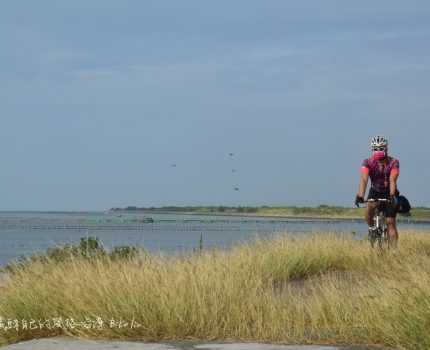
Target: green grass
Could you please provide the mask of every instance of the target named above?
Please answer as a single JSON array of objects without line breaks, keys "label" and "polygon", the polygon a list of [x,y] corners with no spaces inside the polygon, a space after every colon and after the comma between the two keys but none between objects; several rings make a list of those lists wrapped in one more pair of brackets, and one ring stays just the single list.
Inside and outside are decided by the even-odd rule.
[{"label": "green grass", "polygon": [[11,268],[9,280],[0,292],[0,315],[5,319],[50,319],[54,317],[79,320],[100,318],[104,320],[136,320],[141,327],[69,328],[0,331],[0,342],[5,343],[38,337],[65,334],[86,337],[111,339],[115,338],[151,341],[176,340],[236,340],[281,343],[339,343],[376,344],[404,349],[429,349],[430,343],[430,232],[401,232],[399,250],[381,255],[371,249],[367,241],[358,241],[347,235],[316,235],[301,239],[284,236],[271,240],[261,240],[235,247],[228,251],[202,250],[198,254],[178,257],[163,257],[140,253],[113,260],[109,254],[69,254],[61,260],[46,256]]}]

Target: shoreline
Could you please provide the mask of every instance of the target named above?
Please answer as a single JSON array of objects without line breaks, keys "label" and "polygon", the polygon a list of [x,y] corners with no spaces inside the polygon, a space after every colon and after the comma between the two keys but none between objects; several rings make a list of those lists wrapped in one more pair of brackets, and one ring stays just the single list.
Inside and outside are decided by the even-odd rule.
[{"label": "shoreline", "polygon": [[[243,217],[250,218],[263,218],[286,219],[317,221],[364,221],[364,218],[359,216],[352,217],[340,216],[329,216],[295,215],[281,214],[277,215],[273,214],[244,213],[236,213],[210,212],[176,211],[162,210],[158,211],[146,210],[116,210],[111,213],[118,213],[122,214],[127,213],[133,213],[140,214],[138,213],[153,214],[165,214],[174,215],[217,216]],[[404,217],[400,215],[397,216],[397,221],[415,224],[430,224],[430,219],[424,219]]]},{"label": "shoreline", "polygon": [[[172,215],[217,216],[252,218],[261,218],[284,219],[300,220],[323,221],[362,221],[365,219],[361,216],[329,215],[310,215],[278,214],[250,213],[227,212],[213,211],[215,212],[205,211],[168,210],[158,209],[153,210],[149,209],[138,209],[134,210],[122,209],[109,210],[89,211],[65,211],[13,210],[1,210],[0,214],[58,214],[81,215],[90,214],[94,215],[137,214],[165,214]],[[399,214],[397,216],[397,221],[402,223],[419,224],[430,224],[430,218],[419,218],[411,216],[407,217]]]},{"label": "shoreline", "polygon": [[[115,210],[87,211],[22,211],[16,210],[4,211],[0,211],[0,214],[12,214],[65,214],[76,215],[95,214],[104,215],[109,214],[113,215],[118,214],[166,214],[170,215],[203,216],[221,216],[232,217],[255,218],[289,219],[297,220],[320,221],[353,221],[360,222],[365,220],[362,216],[326,215],[305,215],[283,214],[246,213],[224,212],[187,211],[171,210],[162,210],[140,209],[134,210],[119,209]],[[430,218],[420,218],[408,217],[398,214],[397,219],[398,223],[423,224],[430,224]]]}]

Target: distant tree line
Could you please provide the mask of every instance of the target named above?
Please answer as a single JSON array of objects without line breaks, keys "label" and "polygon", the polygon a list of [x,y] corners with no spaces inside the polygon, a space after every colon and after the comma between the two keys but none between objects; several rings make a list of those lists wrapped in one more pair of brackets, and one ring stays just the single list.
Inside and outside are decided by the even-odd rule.
[{"label": "distant tree line", "polygon": [[228,212],[251,213],[256,213],[259,209],[264,208],[270,208],[266,206],[261,207],[239,206],[238,207],[226,206],[174,206],[152,207],[146,207],[128,206],[124,208],[115,207],[110,209],[112,211],[156,211],[185,212],[201,211],[218,212]]}]

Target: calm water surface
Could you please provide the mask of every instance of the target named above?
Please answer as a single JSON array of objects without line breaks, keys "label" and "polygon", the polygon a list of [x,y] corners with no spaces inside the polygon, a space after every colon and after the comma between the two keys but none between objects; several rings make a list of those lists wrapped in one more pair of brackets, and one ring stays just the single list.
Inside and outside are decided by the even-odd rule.
[{"label": "calm water surface", "polygon": [[[4,265],[13,259],[43,252],[49,247],[59,246],[68,243],[78,243],[81,237],[96,236],[100,239],[106,249],[111,250],[114,246],[135,245],[142,245],[151,252],[165,254],[186,253],[199,246],[200,235],[202,234],[204,247],[228,248],[237,243],[249,241],[257,237],[263,238],[285,233],[293,235],[304,235],[319,232],[356,233],[355,238],[362,239],[367,229],[363,222],[356,220],[310,220],[252,217],[169,214],[135,213],[118,214],[109,212],[67,213],[9,212],[0,212],[0,265]],[[430,223],[417,224],[401,222],[399,228],[425,229],[430,230]],[[145,218],[153,218],[153,223],[144,222]]]}]

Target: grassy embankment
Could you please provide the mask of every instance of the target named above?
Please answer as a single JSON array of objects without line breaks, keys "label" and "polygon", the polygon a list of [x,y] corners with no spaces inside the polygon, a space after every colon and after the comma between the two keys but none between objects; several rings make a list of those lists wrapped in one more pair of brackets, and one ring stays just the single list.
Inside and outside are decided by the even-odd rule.
[{"label": "grassy embankment", "polygon": [[[128,211],[144,210],[156,213],[159,212],[192,213],[213,214],[244,215],[270,216],[291,217],[314,218],[362,219],[365,212],[363,208],[343,207],[335,206],[321,205],[316,207],[271,207],[267,206],[255,207],[230,207],[222,206],[178,207],[145,208],[129,207],[134,209],[124,209]],[[411,215],[408,219],[417,221],[422,220],[430,220],[430,208],[420,207],[411,209]]]},{"label": "grassy embankment", "polygon": [[430,349],[430,232],[402,232],[399,250],[394,254],[379,255],[370,249],[366,241],[358,241],[348,236],[323,235],[297,240],[285,237],[238,246],[229,251],[202,251],[191,256],[168,258],[127,251],[114,257],[101,252],[94,254],[73,254],[65,259],[60,251],[49,253],[50,258],[37,259],[14,269],[9,280],[0,292],[0,315],[5,319],[43,320],[55,317],[78,320],[101,318],[104,322],[135,319],[140,325],[135,328],[105,324],[101,328],[69,327],[65,326],[53,329],[16,330],[0,331],[0,343],[10,342],[38,337],[62,334],[99,338],[140,339],[150,341],[188,339],[257,341],[291,343],[345,343],[378,344],[405,349]]},{"label": "grassy embankment", "polygon": [[[262,215],[287,216],[319,217],[336,218],[363,218],[364,213],[364,209],[327,206],[322,205],[318,207],[311,207],[269,208],[258,208],[257,213]],[[413,220],[430,220],[430,208],[415,208],[411,210],[411,216],[407,218]]]}]

